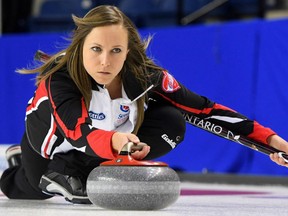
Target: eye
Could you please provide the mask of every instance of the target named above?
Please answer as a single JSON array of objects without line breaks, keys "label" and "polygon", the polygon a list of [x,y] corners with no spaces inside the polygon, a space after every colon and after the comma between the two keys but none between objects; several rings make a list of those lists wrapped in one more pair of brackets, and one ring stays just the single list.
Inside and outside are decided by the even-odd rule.
[{"label": "eye", "polygon": [[111,51],[114,53],[120,53],[122,50],[119,48],[115,48]]},{"label": "eye", "polygon": [[102,50],[100,47],[96,46],[94,47],[91,48],[91,49],[96,52],[101,52]]}]

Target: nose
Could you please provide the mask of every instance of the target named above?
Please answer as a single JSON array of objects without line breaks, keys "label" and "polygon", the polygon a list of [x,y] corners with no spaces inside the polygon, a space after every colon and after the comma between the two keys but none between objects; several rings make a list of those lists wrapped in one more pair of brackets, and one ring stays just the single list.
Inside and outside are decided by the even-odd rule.
[{"label": "nose", "polygon": [[103,67],[107,67],[110,66],[110,61],[109,54],[105,53],[103,53],[102,56],[101,60],[101,64]]}]

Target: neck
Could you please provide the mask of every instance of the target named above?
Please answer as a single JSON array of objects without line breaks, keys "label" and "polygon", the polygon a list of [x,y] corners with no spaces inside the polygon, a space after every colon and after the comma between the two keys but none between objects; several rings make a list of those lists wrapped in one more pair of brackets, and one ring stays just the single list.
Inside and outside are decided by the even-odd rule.
[{"label": "neck", "polygon": [[119,77],[116,77],[110,84],[106,85],[106,88],[108,91],[111,99],[115,99],[123,97],[122,96],[122,83]]}]

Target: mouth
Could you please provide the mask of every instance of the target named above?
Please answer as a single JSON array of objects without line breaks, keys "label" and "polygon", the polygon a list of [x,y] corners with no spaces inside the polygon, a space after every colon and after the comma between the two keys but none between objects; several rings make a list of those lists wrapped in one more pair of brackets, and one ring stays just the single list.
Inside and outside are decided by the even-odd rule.
[{"label": "mouth", "polygon": [[109,72],[103,71],[99,71],[98,74],[107,75],[112,74]]}]

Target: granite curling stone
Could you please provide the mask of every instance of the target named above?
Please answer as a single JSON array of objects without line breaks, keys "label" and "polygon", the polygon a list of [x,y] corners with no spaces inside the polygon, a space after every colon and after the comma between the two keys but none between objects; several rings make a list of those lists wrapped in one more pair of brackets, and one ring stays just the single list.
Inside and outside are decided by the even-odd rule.
[{"label": "granite curling stone", "polygon": [[87,180],[87,194],[91,202],[96,205],[103,208],[117,210],[157,210],[165,208],[177,201],[180,194],[180,181],[176,172],[167,166],[167,164],[161,162],[143,161],[134,160],[130,155],[131,149],[145,144],[135,146],[134,143],[128,143],[121,152],[117,158],[112,161],[102,163],[101,165],[93,169],[90,173]]}]

